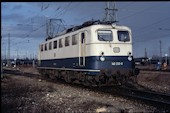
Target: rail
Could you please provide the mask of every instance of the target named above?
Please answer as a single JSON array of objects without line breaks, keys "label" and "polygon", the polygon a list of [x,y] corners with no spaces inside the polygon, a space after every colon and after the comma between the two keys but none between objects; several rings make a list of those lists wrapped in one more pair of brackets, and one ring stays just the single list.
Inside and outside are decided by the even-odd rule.
[{"label": "rail", "polygon": [[167,94],[155,92],[149,91],[145,91],[129,88],[118,86],[113,86],[115,87],[110,88],[112,87],[105,89],[107,88],[102,88],[102,91],[105,92],[112,94],[117,94],[122,96],[129,97],[134,99],[138,99],[149,103],[160,109],[168,110],[170,113],[170,94]]},{"label": "rail", "polygon": [[[95,91],[103,93],[112,94],[125,97],[129,97],[133,99],[137,99],[146,102],[144,103],[148,102],[147,103],[152,105],[156,107],[161,110],[165,110],[166,112],[170,112],[170,94],[159,93],[157,92],[149,91],[145,91],[131,88],[120,86],[98,87],[88,87],[77,84],[67,84],[73,87],[83,88],[88,89],[92,91]],[[11,74],[9,73],[20,75],[21,73],[20,71],[16,70],[5,70],[4,69],[5,73]],[[31,75],[35,75],[33,74],[29,73],[25,74],[27,73],[23,74],[26,76],[27,74],[32,77],[36,77]],[[66,82],[61,82],[64,83]]]}]

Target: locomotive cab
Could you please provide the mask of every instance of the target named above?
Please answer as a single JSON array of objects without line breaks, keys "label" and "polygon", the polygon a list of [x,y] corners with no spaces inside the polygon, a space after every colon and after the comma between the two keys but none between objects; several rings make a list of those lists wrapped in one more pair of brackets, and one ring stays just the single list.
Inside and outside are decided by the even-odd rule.
[{"label": "locomotive cab", "polygon": [[89,42],[86,42],[86,47],[88,51],[87,50],[88,57],[86,57],[86,63],[89,68],[96,70],[100,70],[100,75],[110,77],[108,78],[117,77],[115,78],[123,77],[127,78],[133,76],[135,76],[139,74],[139,70],[135,68],[135,64],[133,60],[132,43],[132,34],[130,28],[129,28],[125,26],[121,26],[103,25],[94,25],[91,31],[91,37]]},{"label": "locomotive cab", "polygon": [[87,47],[89,51],[90,56],[96,56],[96,58],[98,61],[96,64],[96,69],[112,68],[115,69],[113,68],[119,69],[117,68],[124,69],[122,68],[128,69],[132,69],[134,65],[133,62],[132,44],[131,31],[130,29],[124,26],[113,27],[108,25],[105,25],[107,26],[101,28],[100,25],[95,25],[92,33],[92,38],[89,43],[87,41],[87,45],[90,47]]}]

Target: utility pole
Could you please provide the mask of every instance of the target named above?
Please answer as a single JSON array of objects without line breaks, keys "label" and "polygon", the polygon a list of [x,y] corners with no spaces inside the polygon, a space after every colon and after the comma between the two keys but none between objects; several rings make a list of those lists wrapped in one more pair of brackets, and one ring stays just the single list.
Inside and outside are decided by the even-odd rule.
[{"label": "utility pole", "polygon": [[14,50],[16,51],[16,57],[18,60],[18,49]]},{"label": "utility pole", "polygon": [[19,59],[18,50],[17,48],[17,59]]},{"label": "utility pole", "polygon": [[33,60],[32,65],[34,69],[35,66],[35,62],[34,55],[34,51],[33,53],[33,57],[32,62]]},{"label": "utility pole", "polygon": [[[3,68],[2,70],[3,67],[2,62],[3,64],[2,54],[2,50],[1,51],[1,78],[3,78]],[[1,41],[2,43],[2,35],[1,37]],[[2,48],[2,44],[1,43],[1,48]]]},{"label": "utility pole", "polygon": [[145,47],[145,58],[147,58],[147,52]]},{"label": "utility pole", "polygon": [[30,52],[30,61],[32,58],[32,56]]},{"label": "utility pole", "polygon": [[10,32],[8,35],[8,58],[7,63],[9,68],[11,66],[10,55]]},{"label": "utility pole", "polygon": [[170,46],[169,48],[169,63],[168,61],[170,67]]},{"label": "utility pole", "polygon": [[[159,30],[170,31],[170,28],[159,28]],[[162,56],[161,47],[161,39],[160,42],[160,53],[161,55],[159,56]],[[170,65],[170,46],[169,48],[169,67]]]},{"label": "utility pole", "polygon": [[161,40],[159,41],[160,45],[160,59],[159,60],[162,65],[162,49]]},{"label": "utility pole", "polygon": [[53,33],[52,26],[53,28],[52,23],[52,19],[50,19],[49,26],[49,34],[50,38],[53,38]]},{"label": "utility pole", "polygon": [[6,44],[4,42],[5,46],[5,62],[6,60]]},{"label": "utility pole", "polygon": [[27,59],[27,50],[26,53],[26,58],[24,59]]},{"label": "utility pole", "polygon": [[110,2],[106,2],[105,15],[104,21],[108,21],[117,22],[117,18],[116,11],[118,11],[116,8],[116,3],[115,2],[111,2],[110,4]]},{"label": "utility pole", "polygon": [[46,31],[47,39],[49,37],[48,34],[49,34],[48,25],[48,19],[46,19]]},{"label": "utility pole", "polygon": [[34,51],[33,53],[33,60],[34,58]]}]

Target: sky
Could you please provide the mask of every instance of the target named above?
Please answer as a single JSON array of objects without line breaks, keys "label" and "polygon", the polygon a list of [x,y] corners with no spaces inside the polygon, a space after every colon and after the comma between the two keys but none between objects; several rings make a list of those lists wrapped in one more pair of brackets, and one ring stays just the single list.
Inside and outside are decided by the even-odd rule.
[{"label": "sky", "polygon": [[[46,33],[46,22],[50,19],[54,19],[53,24],[55,27],[54,31],[57,32],[59,28],[68,28],[72,26],[79,25],[85,22],[93,19],[96,20],[101,20],[105,18],[105,14],[106,2],[94,2],[1,2],[1,34],[2,38],[1,45],[2,57],[7,59],[8,47],[8,39],[10,36],[10,58],[36,58],[38,51],[38,47],[40,43],[44,42],[47,36]],[[129,1],[127,2],[115,2],[118,10],[116,13],[117,17],[118,25],[122,25],[130,27],[132,31],[133,45],[133,56],[136,58],[145,56],[145,47],[146,49],[148,57],[156,56],[160,56],[160,39],[161,41],[162,57],[167,53],[169,56],[170,52],[170,1],[158,2],[155,1],[151,2],[145,2]],[[61,18],[62,22],[60,20]]]}]

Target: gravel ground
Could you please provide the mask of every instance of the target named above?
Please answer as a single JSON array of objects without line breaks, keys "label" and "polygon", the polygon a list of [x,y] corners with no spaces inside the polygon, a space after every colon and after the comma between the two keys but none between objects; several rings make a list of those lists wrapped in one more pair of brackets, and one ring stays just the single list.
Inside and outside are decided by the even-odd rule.
[{"label": "gravel ground", "polygon": [[141,71],[137,78],[138,80],[138,84],[153,91],[159,92],[166,93],[170,94],[170,72],[163,72],[155,71],[157,72],[145,71]]},{"label": "gravel ground", "polygon": [[48,113],[75,112],[89,112],[87,113],[96,112],[151,112],[158,111],[154,107],[147,105],[144,104],[139,101],[132,100],[125,98],[101,93],[92,91],[90,89],[86,88],[79,87],[71,86],[68,84],[63,83],[55,81],[47,80],[44,79],[39,76],[35,75],[30,75],[26,74],[30,71],[33,73],[38,73],[28,68],[26,70],[22,70],[23,74],[5,74],[3,79],[1,79],[1,112],[4,113],[39,113],[44,113],[48,112]]}]

